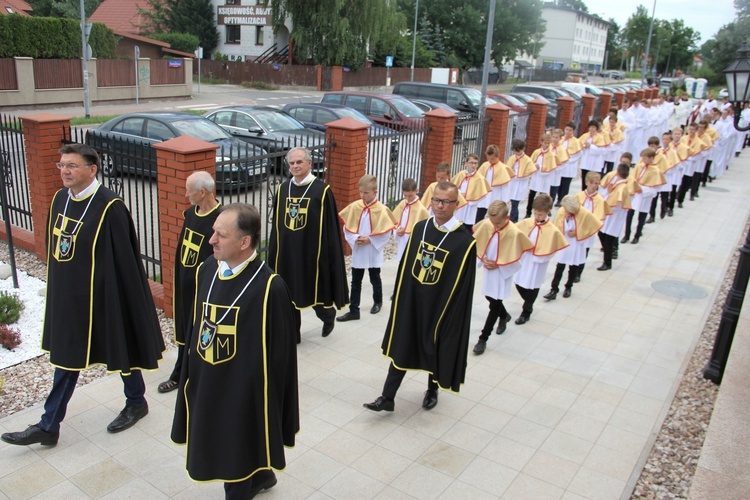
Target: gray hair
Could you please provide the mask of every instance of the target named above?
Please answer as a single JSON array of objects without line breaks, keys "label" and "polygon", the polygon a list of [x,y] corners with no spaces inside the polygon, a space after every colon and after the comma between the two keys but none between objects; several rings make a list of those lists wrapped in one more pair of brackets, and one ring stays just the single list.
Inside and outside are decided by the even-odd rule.
[{"label": "gray hair", "polygon": [[213,193],[215,189],[215,182],[212,176],[208,172],[204,171],[196,171],[187,178],[186,183],[192,186],[196,190],[204,189],[208,192]]},{"label": "gray hair", "polygon": [[304,160],[310,162],[312,161],[312,159],[310,151],[305,148],[301,147],[294,147],[287,151],[286,159],[289,161],[291,154],[296,151],[302,151],[304,154]]}]

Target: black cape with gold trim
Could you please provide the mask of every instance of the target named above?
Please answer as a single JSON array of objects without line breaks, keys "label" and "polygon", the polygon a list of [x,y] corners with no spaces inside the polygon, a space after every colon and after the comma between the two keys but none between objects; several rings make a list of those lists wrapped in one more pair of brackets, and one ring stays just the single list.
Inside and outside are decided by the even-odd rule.
[{"label": "black cape with gold trim", "polygon": [[[68,198],[68,189],[61,189],[54,196],[48,217],[47,232],[47,295],[41,348],[49,353],[51,365],[73,371],[83,370],[93,365],[105,365],[108,371],[118,371],[128,375],[133,369],[156,369],[165,348],[149,285],[141,262],[139,242],[129,213],[123,202],[114,192],[100,185],[95,193],[79,201],[71,198],[64,218],[65,205]],[[82,221],[82,216],[90,200],[90,205]]]},{"label": "black cape with gold trim", "polygon": [[[447,233],[434,225],[434,217],[417,223],[413,229],[407,247],[399,265],[392,308],[382,345],[383,354],[388,357],[397,368],[406,370],[411,369],[427,371],[432,374],[432,379],[442,388],[458,392],[464,380],[467,361],[473,293],[476,268],[476,243],[470,231],[462,224],[449,233],[438,249],[434,249]],[[425,239],[425,251],[421,247],[425,224],[427,225]]]},{"label": "black cape with gold trim", "polygon": [[[305,198],[301,198],[309,184],[298,186],[289,180],[280,185],[275,196],[274,217],[268,248],[268,263],[286,282],[290,290],[295,307],[301,309],[317,306],[341,309],[349,303],[349,297],[338,212],[333,195],[329,187],[319,179],[314,179]],[[290,182],[292,198],[288,200]]]},{"label": "black cape with gold trim", "polygon": [[[230,278],[215,278],[219,263],[211,255],[197,271],[196,320],[188,342],[186,361],[183,366],[170,439],[179,444],[187,444],[186,468],[190,477],[197,481],[241,481],[262,469],[285,469],[284,446],[294,446],[299,426],[296,344],[297,325],[289,292],[283,280],[257,257],[240,272]],[[206,347],[202,325],[204,315],[217,324],[211,344]],[[223,321],[217,323],[258,269],[258,274]],[[210,305],[205,302],[212,283]]]},{"label": "black cape with gold trim", "polygon": [[213,247],[208,243],[213,233],[213,225],[220,211],[220,204],[205,214],[197,214],[198,206],[192,206],[183,212],[184,222],[179,239],[179,245],[176,252],[173,291],[173,316],[175,335],[175,340],[179,345],[183,345],[188,332],[192,325],[192,313],[195,290],[195,273],[198,265],[213,253]]}]

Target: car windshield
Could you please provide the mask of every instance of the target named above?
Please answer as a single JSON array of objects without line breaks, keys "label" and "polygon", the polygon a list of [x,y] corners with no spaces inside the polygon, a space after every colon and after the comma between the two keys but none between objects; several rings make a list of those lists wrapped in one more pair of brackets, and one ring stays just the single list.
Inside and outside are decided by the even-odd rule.
[{"label": "car windshield", "polygon": [[403,115],[408,118],[423,118],[424,112],[411,102],[405,99],[391,99],[389,102]]},{"label": "car windshield", "polygon": [[[481,96],[482,96],[481,92],[475,89],[471,88],[466,88],[464,90],[472,105],[476,107],[480,106],[481,102]],[[486,104],[494,104],[494,101],[491,102],[491,98],[487,97],[486,100]]]},{"label": "car windshield", "polygon": [[340,108],[336,110],[339,115],[341,115],[341,118],[346,118],[346,117],[354,119],[363,123],[372,125],[374,123],[364,115],[353,109]]},{"label": "car windshield", "polygon": [[[511,95],[504,95],[503,98],[507,100],[507,102],[511,104],[511,105],[523,107],[525,106],[525,103],[517,98]],[[497,102],[500,98],[494,98]]]},{"label": "car windshield", "polygon": [[587,92],[593,95],[597,96],[601,94],[602,93],[601,89],[600,89],[596,87],[588,87],[587,85],[586,90]]},{"label": "car windshield", "polygon": [[220,127],[208,119],[186,119],[172,122],[172,125],[183,135],[187,135],[201,139],[210,142],[231,138],[231,136]]},{"label": "car windshield", "polygon": [[264,112],[253,115],[263,128],[272,133],[278,131],[297,130],[306,128],[303,125],[293,118],[281,112]]}]

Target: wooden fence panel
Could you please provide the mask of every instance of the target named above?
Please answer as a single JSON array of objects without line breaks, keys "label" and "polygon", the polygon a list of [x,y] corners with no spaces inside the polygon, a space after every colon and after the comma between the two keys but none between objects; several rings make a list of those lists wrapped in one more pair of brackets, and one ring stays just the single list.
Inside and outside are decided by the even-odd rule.
[{"label": "wooden fence panel", "polygon": [[12,58],[4,58],[0,60],[0,90],[18,90],[18,86],[15,60]]},{"label": "wooden fence panel", "polygon": [[97,69],[97,83],[98,87],[135,86],[136,82],[135,73],[135,68],[136,62],[133,60],[125,60],[121,59],[115,60],[109,60],[99,59],[96,61]]},{"label": "wooden fence panel", "polygon": [[35,88],[36,89],[83,88],[83,78],[82,61],[79,59],[33,59]]},{"label": "wooden fence panel", "polygon": [[[174,60],[160,59],[156,60],[152,59],[150,62],[150,81],[151,85],[185,84],[185,74],[184,61],[180,60]],[[170,61],[178,61],[181,63],[179,67],[174,66],[170,66]]]},{"label": "wooden fence panel", "polygon": [[[386,84],[386,79],[389,74],[391,80],[391,85],[404,81],[411,81],[411,68],[390,68],[390,72],[386,67],[366,67],[355,71],[344,71],[343,76],[343,87],[350,87],[382,86]],[[431,68],[415,68],[414,73],[414,81],[423,82],[430,82],[431,78]]]}]

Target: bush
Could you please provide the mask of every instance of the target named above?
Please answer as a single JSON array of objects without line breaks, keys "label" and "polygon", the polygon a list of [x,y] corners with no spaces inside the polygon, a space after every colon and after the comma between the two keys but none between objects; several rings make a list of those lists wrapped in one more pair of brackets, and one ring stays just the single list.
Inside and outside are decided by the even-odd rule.
[{"label": "bush", "polygon": [[17,295],[2,291],[0,294],[0,324],[4,325],[16,323],[20,317],[20,313],[25,307]]},{"label": "bush", "polygon": [[195,35],[183,33],[157,33],[155,34],[148,35],[149,38],[165,42],[170,44],[170,48],[176,50],[193,54],[200,44],[200,39]]},{"label": "bush", "polygon": [[242,82],[242,86],[245,88],[251,88],[261,90],[267,90],[271,91],[274,90],[279,90],[280,87],[275,85],[257,81],[251,82]]},{"label": "bush", "polygon": [[[75,59],[81,57],[81,33],[78,21],[72,19],[33,17],[13,14],[0,16],[0,58],[22,57]],[[94,23],[88,43],[92,46],[93,56],[99,58],[114,58],[115,54],[116,42],[114,32],[101,23]]]},{"label": "bush", "polygon": [[22,343],[21,336],[19,331],[11,328],[7,325],[3,324],[0,327],[0,345],[9,350],[15,349],[17,347]]}]

